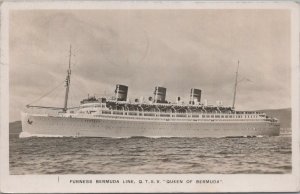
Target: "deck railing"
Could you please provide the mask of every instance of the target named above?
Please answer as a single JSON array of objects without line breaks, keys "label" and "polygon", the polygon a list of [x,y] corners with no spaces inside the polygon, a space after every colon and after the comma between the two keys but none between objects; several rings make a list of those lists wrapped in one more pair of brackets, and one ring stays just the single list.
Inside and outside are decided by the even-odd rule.
[{"label": "deck railing", "polygon": [[122,110],[124,111],[114,110],[103,110],[103,111],[94,115],[111,115],[133,117],[150,117],[171,118],[181,118],[210,119],[260,119],[265,118],[265,114],[257,113],[248,114],[244,113],[245,114],[225,113],[190,113],[192,112],[183,113],[169,112],[171,113],[161,112],[155,112],[135,111],[128,111]]}]

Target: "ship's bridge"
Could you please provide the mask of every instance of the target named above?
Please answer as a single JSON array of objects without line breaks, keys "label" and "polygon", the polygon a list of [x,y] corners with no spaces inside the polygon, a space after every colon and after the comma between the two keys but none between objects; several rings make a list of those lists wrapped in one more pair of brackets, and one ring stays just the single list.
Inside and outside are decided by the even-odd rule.
[{"label": "ship's bridge", "polygon": [[78,113],[90,113],[97,112],[101,110],[105,110],[107,109],[106,104],[106,100],[105,98],[101,98],[97,99],[94,97],[88,97],[87,99],[83,99],[80,103],[79,109]]},{"label": "ship's bridge", "polygon": [[95,107],[102,108],[106,108],[106,104],[104,103],[98,102],[94,102],[96,103],[89,103],[81,104],[80,106],[81,110],[83,108],[97,108]]}]

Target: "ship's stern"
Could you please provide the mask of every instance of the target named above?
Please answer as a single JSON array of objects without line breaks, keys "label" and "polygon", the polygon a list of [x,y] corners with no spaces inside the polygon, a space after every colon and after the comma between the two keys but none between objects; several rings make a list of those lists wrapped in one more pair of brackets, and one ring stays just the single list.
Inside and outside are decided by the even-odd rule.
[{"label": "ship's stern", "polygon": [[271,120],[273,121],[270,121],[269,125],[270,125],[272,136],[279,136],[280,134],[280,124],[279,120],[275,119]]}]

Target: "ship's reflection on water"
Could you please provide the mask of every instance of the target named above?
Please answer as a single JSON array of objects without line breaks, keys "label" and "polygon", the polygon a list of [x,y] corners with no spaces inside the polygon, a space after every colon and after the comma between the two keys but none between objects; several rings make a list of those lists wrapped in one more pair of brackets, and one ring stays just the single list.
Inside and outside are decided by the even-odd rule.
[{"label": "ship's reflection on water", "polygon": [[110,138],[38,138],[34,137],[22,139],[19,139],[17,134],[10,134],[10,174],[95,174],[160,173],[193,173],[198,174],[205,173],[246,174],[291,173],[291,135],[285,135],[270,137],[242,138],[152,138],[138,137],[114,139]]}]

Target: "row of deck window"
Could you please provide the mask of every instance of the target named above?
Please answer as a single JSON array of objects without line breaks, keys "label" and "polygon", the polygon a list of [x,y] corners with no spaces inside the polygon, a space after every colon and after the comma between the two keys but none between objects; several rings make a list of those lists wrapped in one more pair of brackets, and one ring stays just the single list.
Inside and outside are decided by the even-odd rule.
[{"label": "row of deck window", "polygon": [[[145,113],[129,112],[121,112],[113,111],[115,112],[107,111],[102,111],[103,114],[123,115],[134,116],[141,116],[160,117],[186,117],[199,118],[200,116],[200,114],[173,114],[155,113],[149,113],[143,112]],[[217,115],[202,114],[202,118],[259,118],[258,115],[233,115],[223,115],[221,114],[222,115],[215,114]]]},{"label": "row of deck window", "polygon": [[[116,119],[128,119],[145,120],[165,120],[178,121],[182,120],[187,121],[201,121],[201,120],[205,121],[209,121],[213,119],[213,121],[226,121],[226,120],[220,118],[233,118],[231,119],[237,118],[241,118],[237,120],[240,121],[247,121],[250,120],[246,118],[242,118],[241,116],[238,116],[234,117],[233,115],[225,117],[213,117],[217,115],[202,115],[202,119],[193,119],[193,117],[187,117],[192,119],[171,119],[160,117],[138,117],[140,116],[134,117],[118,116],[100,115],[95,115],[95,117],[111,118]],[[249,118],[252,118],[251,121],[260,121],[262,120],[257,117],[258,116],[254,116],[250,117],[249,115]],[[228,121],[232,121],[233,120],[228,120]],[[208,117],[211,116],[213,116],[212,117]],[[218,116],[220,116],[219,114]]]}]

